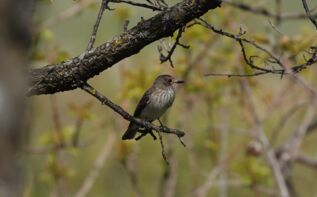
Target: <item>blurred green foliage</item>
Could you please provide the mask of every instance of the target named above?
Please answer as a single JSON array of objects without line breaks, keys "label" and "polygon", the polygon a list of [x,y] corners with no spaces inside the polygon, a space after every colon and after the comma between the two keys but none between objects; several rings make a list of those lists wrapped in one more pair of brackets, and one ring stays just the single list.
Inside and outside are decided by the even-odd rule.
[{"label": "blurred green foliage", "polygon": [[[178,90],[177,100],[164,119],[168,126],[186,131],[185,141],[189,147],[183,148],[175,136],[163,135],[170,156],[177,163],[175,196],[195,196],[197,188],[205,183],[207,174],[220,163],[225,162],[228,185],[225,187],[227,196],[270,196],[266,193],[258,194],[257,187],[270,188],[277,191],[271,170],[263,158],[251,156],[246,153],[247,145],[252,139],[252,119],[242,90],[240,78],[213,77],[204,78],[203,73],[223,73],[254,72],[244,62],[239,45],[233,40],[217,35],[196,24],[184,33],[181,42],[190,45],[190,49],[177,48],[172,58],[176,67],[172,69],[168,63],[160,64],[157,48],[161,43],[157,42],[148,46],[138,54],[122,61],[89,81],[98,90],[132,114],[137,102],[156,76],[165,73],[171,74],[179,78],[186,78],[186,84]],[[129,123],[80,89],[51,96],[32,97],[34,116],[33,117],[32,132],[28,145],[26,189],[25,196],[49,196],[56,192],[61,196],[73,196],[80,188],[107,138],[111,133],[117,137],[110,155],[103,166],[88,196],[137,196],[136,186],[143,196],[161,196],[161,185],[167,167],[162,158],[160,144],[148,136],[139,141],[122,142],[120,138]],[[35,67],[51,64],[66,60],[83,52],[87,45],[100,2],[94,1],[74,16],[57,20],[58,16],[70,7],[80,4],[80,0],[56,1],[45,0],[39,1],[35,15],[34,43],[30,56]],[[268,23],[267,18],[240,11],[229,6],[225,6],[210,12],[203,17],[212,24],[229,32],[238,33],[241,25],[247,32],[245,37],[268,47],[274,51],[288,57],[291,65],[302,64],[304,51],[316,41],[316,34],[310,24],[301,20],[282,23],[278,28],[284,34],[277,33]],[[308,100],[304,90],[287,78],[280,79],[280,76],[266,75],[246,79],[251,89],[256,110],[263,121],[263,127],[268,137],[275,136],[273,147],[278,147],[301,122],[303,111],[296,112],[281,130],[276,130],[284,114],[295,106]],[[99,30],[95,47],[122,32],[124,20],[130,19],[130,28],[139,21],[141,16],[147,18],[153,15],[152,11],[120,4],[109,4],[113,11],[106,11]],[[295,188],[301,196],[311,196],[316,193],[317,189],[310,186],[317,184],[316,171],[295,164],[293,171]],[[308,154],[316,154],[314,143],[317,138],[317,134],[311,134],[300,149]],[[247,46],[247,54],[259,56],[254,59],[256,64],[264,66],[268,57],[253,47]],[[300,74],[311,86],[316,87],[316,68],[312,67]],[[299,12],[303,11],[299,3],[292,0],[286,4],[284,10]],[[209,191],[208,196],[220,196],[223,186],[217,181]],[[274,0],[262,0],[260,4],[274,11]],[[79,128],[80,132],[78,146],[73,146],[72,141]],[[174,39],[165,38],[165,45],[172,45]],[[56,114],[60,127],[53,119]],[[133,174],[137,177],[137,182],[132,178]],[[252,0],[243,2],[253,4]],[[48,97],[54,97],[55,103]],[[229,184],[231,180],[237,184]]]}]

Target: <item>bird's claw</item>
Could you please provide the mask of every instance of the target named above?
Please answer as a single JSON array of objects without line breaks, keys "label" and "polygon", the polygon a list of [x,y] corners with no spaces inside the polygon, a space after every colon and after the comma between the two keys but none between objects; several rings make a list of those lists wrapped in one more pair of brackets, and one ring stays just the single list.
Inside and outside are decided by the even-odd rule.
[{"label": "bird's claw", "polygon": [[150,134],[153,138],[153,140],[156,140],[157,138],[154,134],[152,130],[149,131]]},{"label": "bird's claw", "polygon": [[154,134],[152,130],[153,129],[149,129],[145,128],[146,129],[140,130],[138,131],[142,134],[135,138],[136,142],[137,141],[139,140],[148,134],[150,134],[153,138],[153,140],[156,140],[157,138]]}]

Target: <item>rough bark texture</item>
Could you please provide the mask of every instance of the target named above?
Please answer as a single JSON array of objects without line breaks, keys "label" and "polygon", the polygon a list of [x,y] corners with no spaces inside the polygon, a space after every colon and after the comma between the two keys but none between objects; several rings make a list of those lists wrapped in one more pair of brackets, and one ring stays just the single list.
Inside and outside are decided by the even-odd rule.
[{"label": "rough bark texture", "polygon": [[117,36],[109,42],[105,43],[94,49],[84,53],[67,61],[52,65],[48,65],[42,68],[36,69],[30,69],[29,74],[30,88],[29,95],[52,94],[58,92],[70,90],[80,87],[86,81],[125,58],[137,53],[143,48],[149,44],[164,37],[170,36],[179,28],[190,21],[205,14],[209,10],[220,6],[222,0],[185,0],[147,20],[141,21],[134,27]]}]

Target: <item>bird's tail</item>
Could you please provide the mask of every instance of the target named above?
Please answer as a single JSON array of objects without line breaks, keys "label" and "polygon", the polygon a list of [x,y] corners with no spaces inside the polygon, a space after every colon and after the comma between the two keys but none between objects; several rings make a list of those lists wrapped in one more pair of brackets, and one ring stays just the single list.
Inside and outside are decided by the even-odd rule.
[{"label": "bird's tail", "polygon": [[123,134],[122,139],[122,140],[126,140],[133,139],[135,136],[139,128],[139,126],[133,123],[130,123],[128,128],[126,132]]}]

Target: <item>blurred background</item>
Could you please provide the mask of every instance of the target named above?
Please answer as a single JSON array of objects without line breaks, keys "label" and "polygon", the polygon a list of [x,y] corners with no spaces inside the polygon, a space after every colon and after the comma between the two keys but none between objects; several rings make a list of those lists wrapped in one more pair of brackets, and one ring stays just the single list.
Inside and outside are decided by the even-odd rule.
[{"label": "blurred background", "polygon": [[[308,117],[307,113],[315,113],[316,109],[311,103],[311,91],[317,91],[316,67],[310,67],[299,74],[305,86],[291,77],[269,74],[250,78],[217,76],[203,77],[209,73],[253,73],[244,61],[238,42],[216,34],[202,26],[196,25],[185,31],[180,42],[189,45],[191,49],[177,48],[173,56],[174,68],[167,62],[161,65],[157,46],[171,46],[176,38],[168,38],[151,44],[137,54],[122,61],[88,81],[92,86],[131,113],[144,92],[159,74],[171,74],[177,78],[186,80],[186,84],[178,89],[177,95],[174,105],[163,118],[163,122],[169,127],[185,131],[185,149],[179,142],[177,136],[164,134],[164,140],[170,165],[166,165],[162,157],[160,143],[147,136],[139,141],[122,141],[121,137],[129,123],[120,116],[80,89],[51,95],[34,96],[29,99],[32,111],[31,132],[22,158],[25,163],[25,183],[24,196],[79,196],[87,191],[88,196],[154,196],[237,196],[279,196],[279,192],[271,169],[261,152],[261,145],[255,137],[259,129],[264,133],[273,149],[283,146],[296,130],[307,121],[313,123],[317,117],[313,115]],[[66,60],[84,52],[88,43],[101,1],[93,0],[42,0],[37,3],[34,16],[33,42],[30,53],[31,63],[34,68]],[[316,31],[311,22],[305,18],[286,19],[281,20],[244,11],[225,2],[222,7],[208,12],[203,18],[216,27],[235,34],[242,28],[247,32],[245,37],[264,46],[278,56],[284,57],[285,63],[292,66],[305,62],[305,51],[317,42]],[[142,17],[146,19],[156,14],[150,10],[121,3],[109,3],[113,11],[106,10],[97,35],[95,47],[110,40],[116,35],[122,33],[125,20],[130,20],[129,28],[135,26]],[[317,194],[317,165],[308,166],[294,160],[289,173],[292,187],[297,196],[310,197]],[[273,13],[299,14],[304,12],[302,2],[295,0],[256,0],[231,1],[243,3],[253,7],[264,8]],[[306,156],[317,159],[316,143],[317,137],[317,129],[311,125],[309,132],[303,139],[298,151]],[[251,47],[247,49],[247,54],[261,56],[261,52]],[[316,8],[317,4],[314,0],[309,0],[310,9]],[[173,5],[179,1],[167,0],[168,5]],[[134,0],[145,4],[145,0]]]}]

